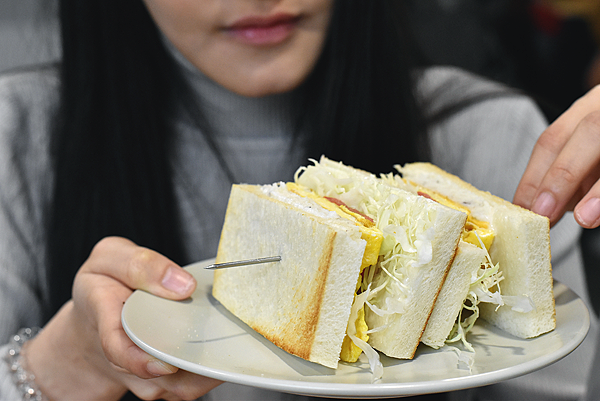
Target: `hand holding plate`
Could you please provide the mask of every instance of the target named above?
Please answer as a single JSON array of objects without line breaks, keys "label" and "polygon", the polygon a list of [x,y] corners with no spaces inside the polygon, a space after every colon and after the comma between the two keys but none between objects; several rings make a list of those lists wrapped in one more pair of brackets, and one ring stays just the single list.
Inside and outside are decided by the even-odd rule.
[{"label": "hand holding plate", "polygon": [[189,297],[196,287],[196,281],[192,276],[167,258],[149,249],[140,247],[123,238],[106,238],[98,243],[77,274],[73,289],[73,297],[30,344],[27,355],[27,362],[43,393],[52,399],[107,400],[120,398],[128,389],[143,399],[192,399],[201,396],[221,382],[182,371],[145,353],[130,340],[123,330],[120,319],[123,304],[136,288],[164,298],[179,300]]}]

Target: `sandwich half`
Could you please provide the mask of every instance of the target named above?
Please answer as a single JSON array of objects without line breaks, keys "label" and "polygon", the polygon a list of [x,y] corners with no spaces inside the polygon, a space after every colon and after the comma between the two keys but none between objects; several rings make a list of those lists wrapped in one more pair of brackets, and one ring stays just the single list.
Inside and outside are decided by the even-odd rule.
[{"label": "sandwich half", "polygon": [[377,264],[367,267],[362,274],[362,281],[357,292],[357,298],[364,304],[354,306],[364,309],[364,322],[368,328],[368,344],[388,356],[405,359],[413,358],[430,315],[454,257],[466,219],[466,214],[414,193],[392,186],[370,173],[322,157],[319,161],[313,161],[314,165],[300,168],[294,181],[303,186],[312,189],[317,195],[332,198],[371,218],[384,236]]},{"label": "sandwich half", "polygon": [[282,261],[268,264],[224,269],[215,272],[212,295],[242,321],[279,347],[296,356],[333,368],[337,367],[367,242],[362,235],[357,223],[321,206],[312,199],[303,197],[287,189],[285,183],[261,186],[233,185],[222,231],[216,261],[221,262],[280,255]]},{"label": "sandwich half", "polygon": [[456,177],[429,163],[410,163],[397,168],[405,181],[430,189],[468,210],[468,214],[485,225],[485,239],[479,238],[489,252],[489,262],[497,271],[498,275],[491,283],[490,291],[481,291],[471,288],[472,296],[482,302],[478,306],[481,317],[507,332],[518,337],[527,338],[535,337],[554,329],[556,325],[550,252],[549,223],[548,219],[491,194],[480,190]]},{"label": "sandwich half", "polygon": [[375,379],[381,377],[382,369],[376,349],[392,357],[409,359],[413,357],[449,268],[456,254],[466,214],[426,198],[387,184],[372,174],[323,158],[320,163],[299,169],[295,183],[264,185],[233,185],[217,254],[217,262],[280,255],[281,262],[270,264],[225,269],[214,272],[213,294],[228,310],[273,343],[291,354],[333,368],[337,367],[338,361],[355,362],[363,351],[367,355]]}]

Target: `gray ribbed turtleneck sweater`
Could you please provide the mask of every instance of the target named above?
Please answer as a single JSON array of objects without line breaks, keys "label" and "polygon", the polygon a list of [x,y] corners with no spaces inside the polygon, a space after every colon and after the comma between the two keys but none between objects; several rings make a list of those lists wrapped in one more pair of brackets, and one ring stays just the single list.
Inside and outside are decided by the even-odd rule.
[{"label": "gray ribbed turtleneck sweater", "polygon": [[[275,95],[259,98],[244,97],[226,90],[202,74],[173,48],[168,46],[180,65],[188,81],[198,96],[198,101],[211,128],[215,132],[217,144],[236,182],[252,184],[291,180],[295,171],[303,162],[300,149],[290,150],[292,124],[287,117],[287,109],[290,103],[290,94]],[[231,183],[196,126],[186,121],[179,121],[179,139],[175,157],[177,190],[181,203],[184,220],[185,237],[195,239],[189,243],[188,251],[193,260],[206,259],[215,255]]]}]

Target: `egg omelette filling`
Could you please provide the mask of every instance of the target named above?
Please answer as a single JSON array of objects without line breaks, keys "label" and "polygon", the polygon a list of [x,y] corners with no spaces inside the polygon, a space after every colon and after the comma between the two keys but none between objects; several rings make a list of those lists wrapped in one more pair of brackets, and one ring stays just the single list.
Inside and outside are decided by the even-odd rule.
[{"label": "egg omelette filling", "polygon": [[443,195],[413,183],[410,183],[417,188],[417,193],[450,208],[463,212],[467,214],[467,220],[462,235],[462,240],[477,246],[481,248],[481,244],[483,243],[488,253],[495,237],[494,232],[489,223],[484,221],[479,220],[473,217],[470,209],[458,203]]}]

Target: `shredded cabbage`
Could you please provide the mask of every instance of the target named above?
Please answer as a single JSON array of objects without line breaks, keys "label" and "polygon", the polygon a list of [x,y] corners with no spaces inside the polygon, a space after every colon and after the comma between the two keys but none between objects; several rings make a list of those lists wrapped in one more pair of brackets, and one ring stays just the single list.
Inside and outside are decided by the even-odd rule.
[{"label": "shredded cabbage", "polygon": [[369,271],[365,277],[363,287],[372,283],[376,289],[372,291],[367,304],[371,311],[379,315],[402,313],[406,312],[406,306],[413,295],[412,289],[421,267],[432,260],[432,241],[435,233],[433,229],[436,208],[425,202],[415,201],[415,194],[400,190],[367,173],[351,172],[338,163],[321,163],[312,159],[313,165],[302,167],[295,173],[295,182],[311,189],[320,196],[334,197],[343,200],[345,204],[372,218],[376,223],[376,227],[382,231],[384,237],[380,250],[379,269]]},{"label": "shredded cabbage", "polygon": [[[475,274],[472,279],[469,291],[457,318],[456,322],[448,336],[446,343],[453,343],[460,340],[468,351],[475,352],[472,346],[466,339],[467,334],[473,327],[479,316],[479,308],[478,303],[483,302],[497,304],[496,310],[504,305],[510,306],[514,311],[526,313],[531,311],[536,308],[532,300],[526,296],[516,296],[502,295],[501,290],[500,283],[504,278],[499,268],[499,263],[493,264],[490,256],[479,235],[474,231],[480,243],[480,247],[486,252],[486,258],[485,262]],[[468,317],[463,320],[462,316],[465,310],[472,312]]]},{"label": "shredded cabbage", "polygon": [[356,336],[357,331],[355,323],[358,317],[359,310],[363,308],[370,292],[370,287],[366,291],[361,293],[356,296],[352,306],[347,330],[347,334],[354,344],[362,350],[368,358],[371,370],[373,374],[372,379],[372,383],[382,378],[383,372],[383,367],[380,361],[378,352],[374,349],[366,342]]},{"label": "shredded cabbage", "polygon": [[[387,184],[373,175],[347,169],[340,163],[326,162],[320,163],[315,160],[311,160],[314,165],[302,167],[295,174],[295,182],[314,191],[318,195],[340,199],[348,206],[371,218],[376,222],[376,226],[383,234],[383,240],[379,253],[378,263],[365,269],[360,289],[361,293],[356,298],[350,320],[355,321],[357,310],[366,305],[375,315],[384,316],[405,313],[413,295],[412,291],[420,275],[420,268],[431,261],[433,256],[432,243],[435,233],[433,227],[436,216],[436,207],[413,193],[400,190],[396,186]],[[369,345],[352,334],[353,327],[349,324],[347,334],[355,344],[364,351],[368,358],[375,378],[381,376],[378,353]],[[384,323],[377,327],[370,327],[368,333],[373,333],[386,329],[388,324]],[[394,179],[392,174],[386,179]]]},{"label": "shredded cabbage", "polygon": [[464,369],[469,371],[469,373],[472,373],[472,369],[474,365],[475,359],[474,360],[475,352],[463,351],[456,347],[446,345],[440,350],[445,351],[455,352],[458,358],[457,365],[458,369]]}]

